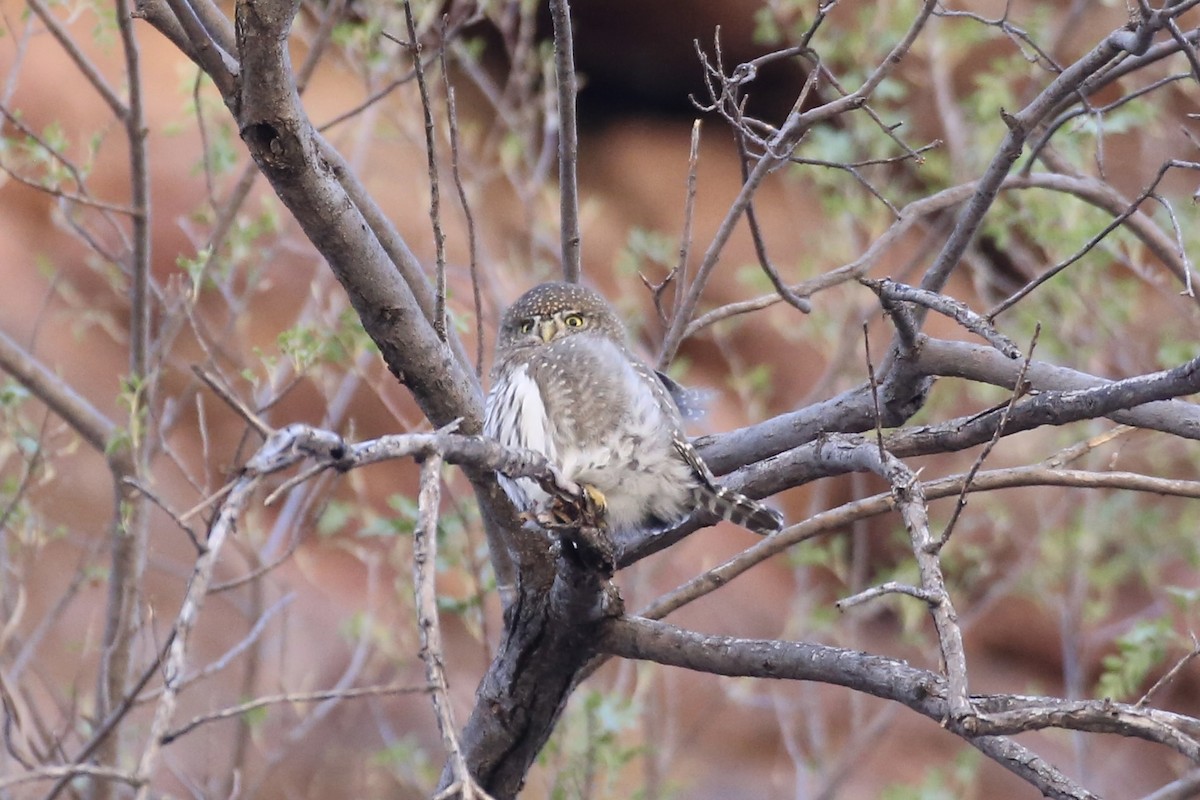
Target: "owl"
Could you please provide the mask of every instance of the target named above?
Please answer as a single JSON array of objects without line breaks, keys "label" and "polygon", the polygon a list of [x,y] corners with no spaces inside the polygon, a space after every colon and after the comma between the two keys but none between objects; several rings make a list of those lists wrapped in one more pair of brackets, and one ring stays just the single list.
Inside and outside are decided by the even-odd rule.
[{"label": "owl", "polygon": [[[719,484],[683,431],[682,413],[664,379],[630,350],[623,326],[606,300],[590,288],[568,283],[546,283],[529,290],[506,311],[500,327],[485,414],[484,433],[505,445],[530,449],[544,455],[568,479],[583,487],[601,508],[609,530],[618,537],[629,532],[670,526],[700,507],[764,535],[779,530],[783,522],[778,513]],[[550,497],[534,480],[500,477],[502,487],[519,510],[533,511],[545,505]]]}]

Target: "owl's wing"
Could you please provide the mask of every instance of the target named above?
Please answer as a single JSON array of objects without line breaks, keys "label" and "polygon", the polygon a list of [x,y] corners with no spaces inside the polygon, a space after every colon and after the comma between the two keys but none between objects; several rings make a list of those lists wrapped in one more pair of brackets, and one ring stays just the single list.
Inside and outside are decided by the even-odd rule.
[{"label": "owl's wing", "polygon": [[695,472],[700,484],[697,490],[698,499],[705,508],[714,514],[759,534],[768,535],[782,529],[783,517],[776,511],[746,496],[720,484],[694,446],[680,433],[672,438],[677,451]]},{"label": "owl's wing", "polygon": [[711,392],[704,390],[686,387],[681,384],[661,371],[655,370],[654,374],[667,391],[683,419],[693,421],[700,419],[706,414]]}]

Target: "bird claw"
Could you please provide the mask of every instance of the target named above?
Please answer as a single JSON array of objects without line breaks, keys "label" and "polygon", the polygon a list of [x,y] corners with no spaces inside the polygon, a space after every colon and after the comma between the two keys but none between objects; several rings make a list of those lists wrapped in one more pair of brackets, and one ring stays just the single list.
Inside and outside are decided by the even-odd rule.
[{"label": "bird claw", "polygon": [[607,526],[605,515],[607,504],[604,494],[597,488],[588,484],[576,485],[572,483],[575,489],[569,495],[552,497],[546,507],[537,513],[536,520],[542,527],[549,529],[573,528],[583,526],[598,528]]},{"label": "bird claw", "polygon": [[616,569],[615,548],[609,533],[606,514],[607,502],[605,495],[597,487],[587,484],[582,484],[578,493],[570,497],[554,497],[539,517],[544,528],[558,533],[564,546],[561,552],[568,557],[578,566],[590,571],[597,572],[610,579]]},{"label": "bird claw", "polygon": [[585,483],[582,488],[581,496],[585,511],[592,512],[598,515],[602,515],[606,511],[607,505],[607,500],[604,494],[596,487]]}]

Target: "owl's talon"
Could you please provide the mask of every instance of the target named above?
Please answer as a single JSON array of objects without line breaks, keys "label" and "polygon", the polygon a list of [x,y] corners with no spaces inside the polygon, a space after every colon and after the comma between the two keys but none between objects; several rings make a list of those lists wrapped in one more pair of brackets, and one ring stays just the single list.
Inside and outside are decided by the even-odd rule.
[{"label": "owl's talon", "polygon": [[585,484],[582,488],[582,494],[586,502],[592,506],[595,510],[602,512],[607,508],[607,500],[604,494],[594,486]]},{"label": "owl's talon", "polygon": [[580,508],[579,508],[581,520],[590,527],[604,527],[606,522],[607,498],[597,487],[585,483],[582,487]]},{"label": "owl's talon", "polygon": [[585,484],[576,486],[574,491],[568,496],[552,496],[544,507],[533,513],[527,512],[524,516],[549,530],[574,528],[581,525],[593,528],[605,527],[606,498],[600,490],[590,485]]},{"label": "owl's talon", "polygon": [[557,530],[569,528],[578,524],[579,510],[577,506],[571,506],[560,500],[552,500],[550,504],[533,516],[534,521],[541,527],[547,530]]}]

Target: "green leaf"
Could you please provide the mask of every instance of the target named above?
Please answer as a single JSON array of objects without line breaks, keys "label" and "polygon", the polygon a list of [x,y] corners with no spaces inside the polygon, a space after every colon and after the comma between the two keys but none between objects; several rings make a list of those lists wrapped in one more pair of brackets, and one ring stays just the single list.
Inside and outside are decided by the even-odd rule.
[{"label": "green leaf", "polygon": [[320,515],[317,522],[318,534],[324,537],[331,536],[340,532],[354,519],[358,516],[357,504],[349,502],[336,500],[330,500],[325,506]]},{"label": "green leaf", "polygon": [[1105,656],[1102,661],[1103,671],[1098,682],[1096,691],[1097,697],[1118,700],[1132,700],[1145,682],[1151,671],[1162,663],[1174,638],[1169,618],[1162,617],[1138,622],[1128,631],[1116,640],[1117,653]]}]

